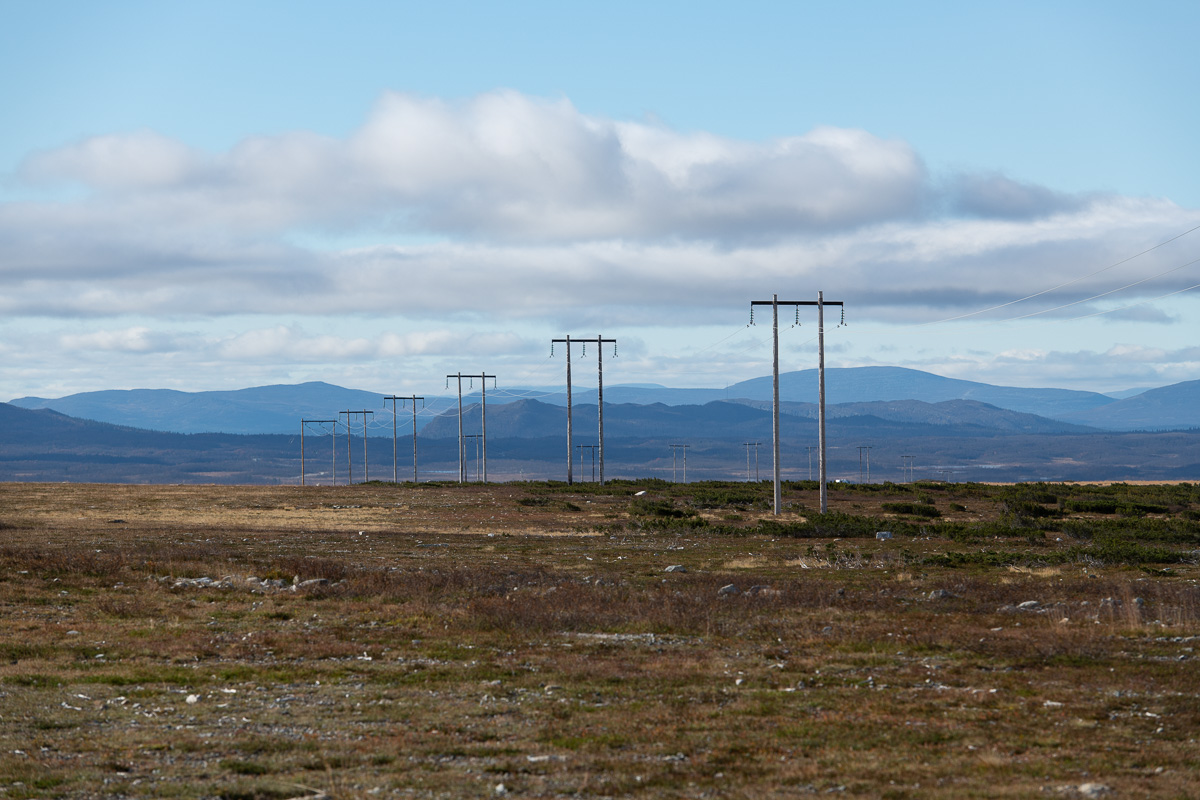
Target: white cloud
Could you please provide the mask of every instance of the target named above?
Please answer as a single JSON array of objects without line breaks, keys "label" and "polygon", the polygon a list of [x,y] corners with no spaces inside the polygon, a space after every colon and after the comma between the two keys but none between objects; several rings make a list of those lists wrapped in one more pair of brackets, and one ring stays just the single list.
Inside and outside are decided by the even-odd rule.
[{"label": "white cloud", "polygon": [[[98,330],[54,338],[67,351],[138,355],[163,353],[213,364],[236,363],[244,375],[288,365],[372,364],[385,360],[530,353],[529,330],[635,330],[644,341],[672,328],[745,321],[749,300],[817,292],[846,302],[849,319],[916,326],[961,315],[986,339],[990,322],[1041,313],[1060,320],[1128,305],[1097,322],[1125,339],[1164,375],[1185,369],[1117,325],[1181,329],[1187,306],[1131,305],[1200,283],[1192,261],[1200,232],[1124,261],[1200,223],[1200,214],[1161,198],[1066,194],[991,172],[934,181],[911,145],[861,131],[826,127],[755,142],[583,114],[569,102],[500,91],[457,102],[386,92],[359,128],[340,139],[302,131],[247,138],[224,152],[207,153],[148,130],[98,137],[31,155],[18,171],[30,194],[0,205],[0,319],[95,319]],[[1040,340],[980,346],[977,350],[1031,352],[1030,357],[986,356],[1007,370],[1069,370]],[[334,317],[371,320],[371,335],[322,328]],[[939,357],[945,370],[982,369],[981,361],[955,353]],[[204,336],[160,331],[195,321],[208,322]],[[67,192],[44,191],[56,182],[75,187]],[[864,357],[847,344],[846,359]]]},{"label": "white cloud", "polygon": [[919,208],[926,176],[922,165],[907,143],[881,140],[863,131],[821,128],[806,135],[758,143],[729,140],[706,134],[688,135],[640,123],[619,122],[580,114],[567,100],[547,101],[501,90],[458,104],[394,93],[385,93],[362,128],[343,141],[301,132],[245,140],[225,154],[204,158],[182,144],[150,132],[98,137],[29,158],[21,171],[28,179],[76,181],[107,197],[104,208],[91,208],[91,218],[104,218],[109,211],[136,217],[146,226],[213,226],[240,233],[270,234],[297,224],[352,229],[365,226],[534,241],[617,237],[787,235],[799,230],[852,226],[914,213]]},{"label": "white cloud", "polygon": [[138,326],[115,330],[104,330],[78,334],[64,334],[59,337],[59,346],[66,350],[83,351],[142,353],[161,352],[172,349],[175,345],[172,337],[155,333],[146,327]]},{"label": "white cloud", "polygon": [[529,350],[529,343],[514,333],[502,331],[492,332],[468,332],[446,329],[402,333],[386,332],[360,337],[347,337],[325,334],[311,334],[296,326],[279,325],[272,327],[248,330],[212,343],[213,358],[255,362],[274,361],[320,364],[342,361],[359,362],[415,356],[444,356],[509,354]]},{"label": "white cloud", "polygon": [[78,182],[99,191],[148,189],[176,187],[194,179],[203,169],[204,157],[182,143],[154,132],[144,130],[128,134],[98,136],[64,147],[35,154],[22,164],[21,174],[25,179],[35,182],[63,181]]}]

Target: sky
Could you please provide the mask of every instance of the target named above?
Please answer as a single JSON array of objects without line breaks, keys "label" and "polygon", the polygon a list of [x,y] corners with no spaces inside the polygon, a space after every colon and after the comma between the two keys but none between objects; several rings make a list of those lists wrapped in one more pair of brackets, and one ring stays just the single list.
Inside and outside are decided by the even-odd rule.
[{"label": "sky", "polygon": [[[562,384],[566,353],[552,338],[606,337],[604,382],[715,388],[771,373],[771,311],[751,301],[838,301],[824,310],[827,367],[898,366],[994,384],[1113,392],[1200,379],[1200,184],[1196,154],[1199,3],[1187,2],[605,2],[183,2],[0,0],[0,399],[129,388],[217,390],[316,380],[389,394],[446,394],[449,374],[496,374],[496,389]],[[817,366],[817,310],[780,309],[781,371]],[[594,384],[595,348],[573,350],[576,385]]]}]

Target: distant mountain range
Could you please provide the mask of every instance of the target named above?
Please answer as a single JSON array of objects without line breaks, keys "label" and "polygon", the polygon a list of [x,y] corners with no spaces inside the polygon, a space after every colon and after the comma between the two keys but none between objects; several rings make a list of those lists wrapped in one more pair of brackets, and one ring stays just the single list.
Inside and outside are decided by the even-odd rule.
[{"label": "distant mountain range", "polygon": [[[970,401],[1021,414],[1111,431],[1152,430],[1183,430],[1200,428],[1200,381],[1190,381],[1118,398],[1093,392],[1048,388],[1013,388],[943,377],[897,366],[827,369],[827,399],[831,415],[853,416],[866,409],[849,408],[855,404],[876,403]],[[375,411],[375,425],[390,415],[391,406],[380,393],[348,389],[319,381],[294,385],[275,385],[231,391],[115,390],[83,393],[55,399],[28,397],[12,400],[12,405],[28,409],[50,409],[79,418],[144,429],[181,433],[291,434],[299,431],[301,419],[333,419],[346,409]],[[605,388],[605,405],[701,406],[712,401],[734,401],[760,408],[772,395],[772,381],[768,375],[717,389],[676,389],[651,385],[615,385]],[[805,370],[780,375],[780,396],[787,412],[801,417],[816,414],[817,370]],[[565,388],[510,389],[502,386],[487,395],[490,409],[536,395],[543,404],[565,406]],[[457,404],[457,397],[444,396],[427,399],[428,406],[418,419],[420,429]],[[572,400],[577,404],[596,403],[596,389],[577,389]],[[467,403],[479,400],[478,392],[464,398]],[[900,413],[896,405],[889,414]]]},{"label": "distant mountain range", "polygon": [[[1110,433],[962,399],[930,403],[909,400],[830,405],[828,422],[829,472],[831,479],[872,481],[916,479],[1020,481],[1103,480],[1200,480],[1200,431]],[[402,429],[396,452],[390,435],[347,437],[342,427],[335,439],[318,428],[301,437],[299,426],[290,434],[171,433],[151,431],[74,418],[46,409],[33,410],[0,403],[0,480],[171,483],[300,483],[302,473],[310,484],[411,477],[412,439]],[[766,479],[771,472],[771,417],[768,403],[714,401],[700,405],[605,403],[605,456],[607,477],[744,480],[755,473]],[[534,400],[488,405],[486,454],[490,479],[564,479],[566,471],[566,408]],[[457,410],[434,417],[418,435],[420,480],[457,480],[460,460]],[[813,475],[812,447],[818,440],[813,404],[787,403],[780,423],[783,478],[796,481]],[[590,478],[598,425],[597,405],[579,403],[573,410],[574,452],[569,453],[578,478]],[[467,441],[463,454],[469,480],[478,478],[484,449],[479,438]],[[482,431],[481,406],[475,402],[464,407],[464,431],[473,436]]]}]

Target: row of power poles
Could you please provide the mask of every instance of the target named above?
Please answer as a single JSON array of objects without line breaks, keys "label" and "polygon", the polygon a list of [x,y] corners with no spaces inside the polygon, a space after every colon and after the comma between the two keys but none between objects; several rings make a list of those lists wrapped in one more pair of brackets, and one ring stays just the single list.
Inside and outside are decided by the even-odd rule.
[{"label": "row of power poles", "polygon": [[[799,306],[816,306],[818,319],[818,453],[821,513],[826,513],[828,504],[826,457],[824,340],[824,306],[844,306],[843,301],[827,301],[819,291],[816,301],[781,301],[776,293],[771,300],[751,301],[751,313],[755,306],[772,306],[772,352],[773,368],[772,441],[774,495],[773,513],[777,515],[781,512],[781,481],[778,312],[780,306],[794,306],[799,311]],[[605,344],[616,345],[616,340],[602,336],[577,338],[551,339],[552,346],[559,343],[566,345],[567,427],[567,483],[574,483],[573,461],[576,448],[573,441],[572,348],[578,344],[586,355],[586,344],[593,343],[596,349],[598,374],[598,445],[579,445],[581,460],[583,448],[592,447],[593,475],[598,461],[600,484],[605,482],[603,375],[603,348]],[[459,442],[459,483],[466,482],[466,459],[463,428],[462,379],[481,379],[481,432],[477,437],[482,444],[482,481],[487,482],[486,381],[497,376],[485,374],[464,374],[460,372],[446,376],[457,381]],[[384,399],[393,401],[393,480],[398,480],[398,464],[395,402],[413,402],[413,480],[417,481],[416,418],[416,401],[425,399],[414,395],[408,397],[390,396]],[[304,484],[304,432],[309,423],[333,424],[334,446],[334,479],[336,483],[336,420],[301,420],[301,483]],[[349,435],[351,416],[363,415],[364,480],[367,478],[367,418],[373,411],[340,411],[345,417]],[[759,442],[747,442],[747,479],[750,472],[750,446],[755,447],[755,474],[757,479]],[[686,445],[672,444],[674,478],[675,450],[683,449],[686,481]],[[348,435],[348,477],[352,480]],[[811,448],[809,452],[811,474]]]},{"label": "row of power poles", "polygon": [[[451,378],[457,379],[458,397],[459,459],[459,482],[466,482],[466,464],[465,441],[469,437],[482,440],[483,465],[482,470],[482,481],[487,481],[486,452],[486,381],[491,378],[494,382],[496,376],[483,373],[475,375],[457,373],[447,376],[447,381]],[[363,419],[364,482],[369,480],[369,470],[367,458],[367,419],[375,413],[369,410],[346,410],[339,413],[337,419],[301,419],[301,485],[306,485],[306,466],[305,435],[312,424],[330,425],[332,437],[332,483],[337,484],[337,456],[336,433],[342,416],[346,417],[345,426],[347,433],[347,483],[353,483],[351,443],[351,418],[361,415]],[[478,378],[483,381],[481,410],[482,410],[483,429],[481,434],[465,436],[463,430],[462,378],[473,379]],[[417,413],[417,402],[421,401],[423,408],[425,397],[416,395],[402,396],[392,395],[384,397],[384,401],[391,401],[393,406],[393,482],[399,482],[398,461],[398,417],[397,402],[412,403],[413,481],[418,482]]]}]

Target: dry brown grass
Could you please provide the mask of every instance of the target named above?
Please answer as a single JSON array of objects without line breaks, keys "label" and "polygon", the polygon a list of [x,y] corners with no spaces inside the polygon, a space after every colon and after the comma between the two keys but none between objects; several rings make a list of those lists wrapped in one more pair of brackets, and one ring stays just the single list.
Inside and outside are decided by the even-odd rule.
[{"label": "dry brown grass", "polygon": [[[927,561],[934,553],[983,553],[1004,543],[960,544],[935,535],[835,541],[680,528],[655,531],[630,512],[630,496],[556,492],[549,503],[530,485],[318,488],[43,486],[0,484],[0,797],[494,797],[500,793],[531,797],[791,797],[828,793],[866,797],[1064,797],[1083,783],[1104,783],[1118,796],[1200,797],[1200,677],[1193,665],[1200,634],[1200,572],[1191,560],[1160,569],[1066,560],[1052,565],[946,567]],[[835,494],[836,507],[869,514],[896,497]],[[994,515],[999,504],[984,494],[960,498],[969,515]],[[1050,540],[1032,552],[1054,554],[1075,543]],[[764,513],[742,509],[736,514],[747,529]]]}]

